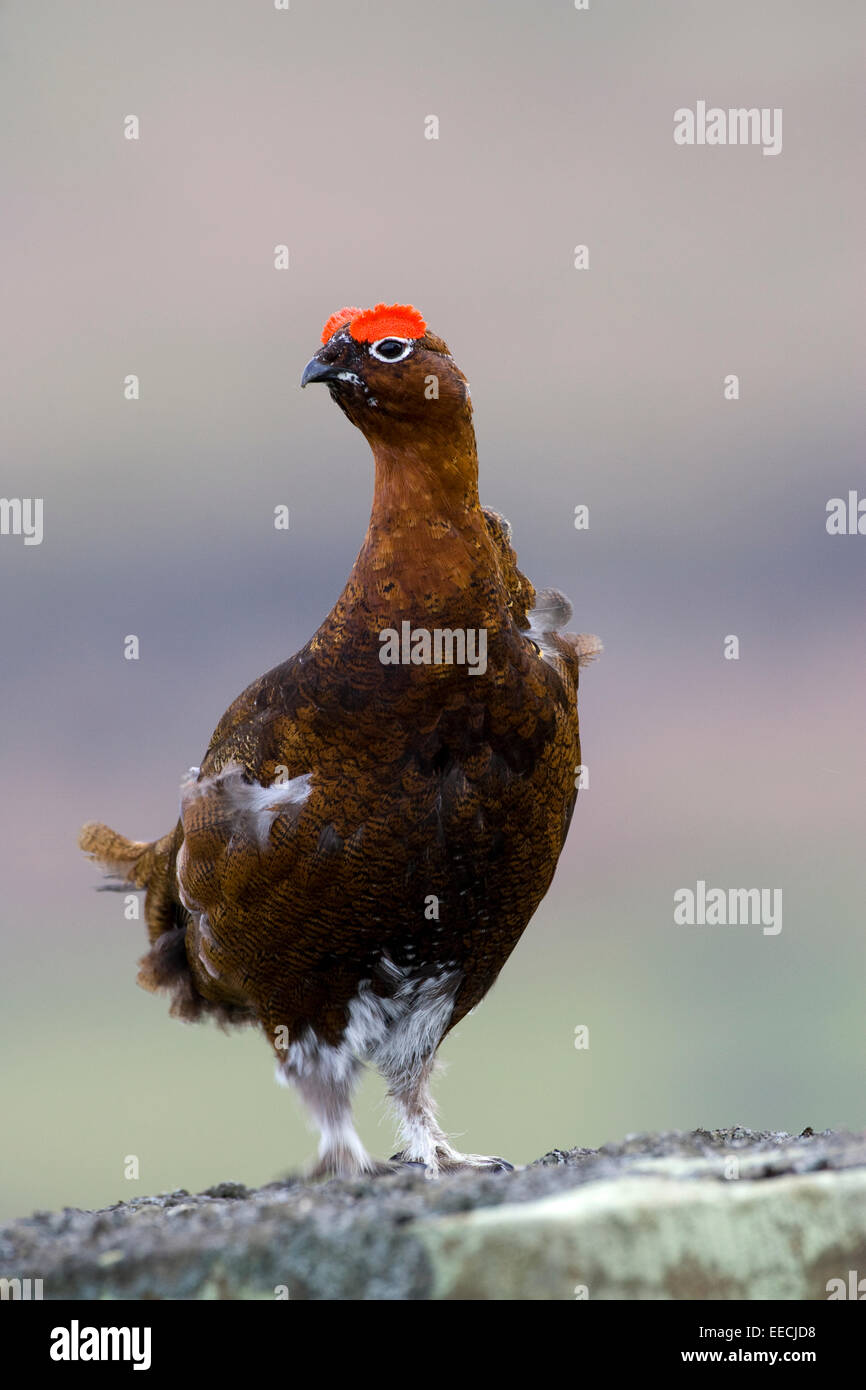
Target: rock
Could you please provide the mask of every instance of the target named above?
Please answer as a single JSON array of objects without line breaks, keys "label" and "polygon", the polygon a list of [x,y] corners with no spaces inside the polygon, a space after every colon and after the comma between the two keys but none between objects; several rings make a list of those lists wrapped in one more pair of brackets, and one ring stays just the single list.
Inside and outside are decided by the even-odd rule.
[{"label": "rock", "polygon": [[531,1166],[509,1174],[463,1174],[432,1182],[417,1174],[312,1184],[294,1178],[255,1190],[225,1181],[196,1196],[183,1191],[129,1201],[98,1212],[39,1213],[0,1229],[0,1278],[41,1278],[44,1299],[568,1299],[826,1299],[828,1281],[866,1275],[866,1135],[757,1133],[739,1129],[628,1136],[623,1143],[596,1149],[553,1150]]}]

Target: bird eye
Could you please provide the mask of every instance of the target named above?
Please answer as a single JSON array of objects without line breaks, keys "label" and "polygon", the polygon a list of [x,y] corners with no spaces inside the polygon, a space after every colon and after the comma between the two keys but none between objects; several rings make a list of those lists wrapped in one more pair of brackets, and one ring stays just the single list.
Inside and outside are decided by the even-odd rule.
[{"label": "bird eye", "polygon": [[389,337],[376,341],[370,345],[370,353],[379,360],[387,362],[395,362],[400,361],[407,357],[412,349],[413,343],[411,339],[406,339]]}]

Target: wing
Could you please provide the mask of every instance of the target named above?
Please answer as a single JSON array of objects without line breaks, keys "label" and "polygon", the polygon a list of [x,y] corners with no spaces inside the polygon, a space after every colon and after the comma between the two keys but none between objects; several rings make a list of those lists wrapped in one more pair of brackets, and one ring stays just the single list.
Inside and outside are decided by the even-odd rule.
[{"label": "wing", "polygon": [[508,520],[492,509],[482,508],[489,533],[498,551],[501,572],[504,577],[509,596],[509,608],[518,627],[524,629],[529,627],[528,614],[535,600],[535,588],[518,567],[516,554],[512,546],[512,527]]}]

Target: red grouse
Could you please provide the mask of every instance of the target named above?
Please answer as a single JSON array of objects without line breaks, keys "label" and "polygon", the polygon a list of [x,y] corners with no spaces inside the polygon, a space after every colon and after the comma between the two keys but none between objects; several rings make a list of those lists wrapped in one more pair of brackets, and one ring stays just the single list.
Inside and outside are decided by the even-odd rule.
[{"label": "red grouse", "polygon": [[[517,567],[509,523],[479,503],[476,448],[468,384],[442,341],[410,305],[343,309],[329,319],[300,385],[319,381],[372,447],[376,485],[367,535],[340,599],[304,648],[250,685],[231,705],[214,733],[200,768],[192,768],[181,788],[181,819],[172,831],[153,843],[130,841],[99,823],[83,827],[80,846],[116,880],[146,890],[145,911],[151,949],[141,960],[139,983],[171,993],[174,1016],[260,1026],[276,1054],[279,1080],[296,1085],[321,1130],[319,1175],[377,1171],[401,1161],[423,1165],[429,1175],[470,1167],[508,1167],[502,1160],[457,1153],[438,1123],[428,1086],[438,1044],[488,992],[551,883],[572,815],[580,754],[576,698],[579,668],[599,650],[597,639],[560,632],[572,609],[558,591],[537,592]],[[402,1152],[387,1166],[369,1158],[352,1124],[351,1093],[364,1061],[383,1073],[399,1115]]]}]

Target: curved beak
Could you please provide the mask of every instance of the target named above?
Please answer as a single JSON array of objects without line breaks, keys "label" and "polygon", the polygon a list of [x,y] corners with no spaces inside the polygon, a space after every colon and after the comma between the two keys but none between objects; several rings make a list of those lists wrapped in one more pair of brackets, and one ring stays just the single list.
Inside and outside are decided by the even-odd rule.
[{"label": "curved beak", "polygon": [[303,372],[300,384],[302,389],[309,383],[326,382],[337,378],[339,370],[336,365],[323,362],[319,357],[314,356],[307,364]]}]

